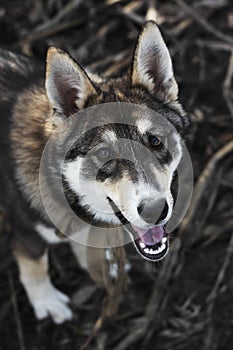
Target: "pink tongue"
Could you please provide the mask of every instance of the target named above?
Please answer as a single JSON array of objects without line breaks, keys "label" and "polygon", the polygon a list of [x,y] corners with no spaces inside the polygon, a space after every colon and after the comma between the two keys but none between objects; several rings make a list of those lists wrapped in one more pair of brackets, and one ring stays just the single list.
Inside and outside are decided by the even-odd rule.
[{"label": "pink tongue", "polygon": [[144,244],[149,245],[153,245],[157,243],[161,242],[162,239],[164,234],[164,230],[162,226],[154,227],[150,229],[147,231],[144,229],[134,226],[133,225],[134,230],[138,233],[141,240]]}]

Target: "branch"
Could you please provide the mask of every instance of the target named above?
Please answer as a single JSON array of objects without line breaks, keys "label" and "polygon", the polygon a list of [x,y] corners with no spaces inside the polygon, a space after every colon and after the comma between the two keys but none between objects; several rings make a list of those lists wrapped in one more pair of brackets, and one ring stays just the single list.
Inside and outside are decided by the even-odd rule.
[{"label": "branch", "polygon": [[230,153],[233,151],[233,141],[230,141],[214,154],[207,164],[200,176],[198,180],[194,190],[192,199],[188,212],[186,216],[183,220],[180,226],[180,234],[184,234],[182,233],[187,230],[191,222],[192,222],[197,210],[203,198],[206,188],[208,185],[215,172],[217,164],[225,157]]},{"label": "branch", "polygon": [[[209,303],[208,307],[207,308],[207,314],[208,320],[210,323],[213,309],[214,309],[215,303],[218,296],[220,287],[225,277],[227,269],[230,263],[231,259],[233,255],[233,234],[232,234],[229,245],[228,244],[226,255],[223,263],[221,268],[219,272],[214,286],[211,292],[207,298],[207,303]],[[212,327],[209,327],[205,341],[204,347],[206,350],[210,349],[213,343],[214,343],[213,338],[214,334],[213,329]]]},{"label": "branch", "polygon": [[233,49],[232,49],[229,61],[227,72],[223,85],[223,95],[229,110],[230,114],[233,120],[233,107],[232,94],[231,85],[233,74]]},{"label": "branch", "polygon": [[224,41],[231,45],[233,47],[233,38],[223,33],[219,30],[215,28],[212,24],[208,23],[199,13],[188,5],[182,0],[175,0],[175,1],[186,13],[188,15],[195,21],[206,31],[212,35],[213,35],[219,39]]}]

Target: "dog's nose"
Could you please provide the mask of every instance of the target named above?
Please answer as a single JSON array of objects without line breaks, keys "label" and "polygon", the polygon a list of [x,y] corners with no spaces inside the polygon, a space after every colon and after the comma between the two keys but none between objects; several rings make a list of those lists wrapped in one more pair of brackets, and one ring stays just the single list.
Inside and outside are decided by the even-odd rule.
[{"label": "dog's nose", "polygon": [[139,214],[144,221],[150,224],[159,224],[167,217],[169,209],[168,205],[165,199],[163,198],[162,198],[158,200],[157,201],[148,203],[144,202],[139,205],[137,209]]}]

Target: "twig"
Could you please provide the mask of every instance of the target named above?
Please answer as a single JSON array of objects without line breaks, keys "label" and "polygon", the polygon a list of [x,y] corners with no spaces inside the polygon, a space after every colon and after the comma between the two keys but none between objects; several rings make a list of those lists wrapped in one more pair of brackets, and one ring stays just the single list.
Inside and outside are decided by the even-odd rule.
[{"label": "twig", "polygon": [[147,0],[148,6],[148,7],[145,18],[146,20],[147,21],[152,20],[156,22],[158,21],[158,16],[157,5],[156,7],[157,3],[157,0]]},{"label": "twig", "polygon": [[72,12],[79,7],[79,5],[84,1],[82,0],[72,0],[69,2],[63,7],[61,9],[55,16],[44,23],[43,23],[36,28],[37,31],[46,30],[44,29],[50,28],[57,24],[59,22],[66,16]]},{"label": "twig", "polygon": [[3,222],[4,216],[3,212],[1,211],[1,207],[0,209],[0,234],[1,234]]},{"label": "twig", "polygon": [[92,330],[90,335],[89,336],[86,340],[84,344],[78,349],[80,350],[86,350],[89,345],[91,342],[96,336],[100,330],[104,321],[106,317],[105,312],[102,312],[101,314],[95,323],[95,324]]},{"label": "twig", "polygon": [[194,217],[205,192],[205,190],[209,183],[215,171],[216,167],[218,163],[219,162],[230,153],[233,151],[233,140],[225,145],[218,151],[214,154],[207,164],[205,168],[201,174],[198,180],[194,190],[192,200],[190,206],[190,207],[186,216],[183,220],[180,226],[180,234],[187,230],[188,227],[192,221]]},{"label": "twig", "polygon": [[22,40],[20,44],[22,52],[27,55],[31,55],[31,44],[36,41],[40,40],[68,29],[70,29],[78,25],[83,22],[83,19],[80,19],[61,24],[58,24],[64,17],[70,13],[80,5],[83,0],[71,0],[66,6],[62,7],[60,11],[51,19],[41,24],[35,28],[34,32],[28,35]]},{"label": "twig", "polygon": [[140,340],[142,339],[145,334],[146,329],[142,322],[142,324],[139,325],[141,326],[135,327],[135,326],[128,332],[128,336],[123,339],[117,346],[112,349],[113,350],[128,350],[131,345],[136,343]]},{"label": "twig", "polygon": [[111,55],[108,56],[103,59],[96,61],[93,63],[87,66],[87,69],[91,71],[95,71],[101,68],[102,67],[106,66],[110,64],[113,64],[120,61],[126,56],[130,54],[132,50],[127,49],[117,54]]},{"label": "twig", "polygon": [[198,39],[197,42],[202,44],[204,46],[202,47],[207,47],[211,49],[217,50],[228,51],[232,51],[232,45],[230,45],[226,43],[220,42],[222,41],[218,41],[202,40]]},{"label": "twig", "polygon": [[122,11],[125,13],[130,13],[135,11],[139,9],[142,5],[141,1],[139,0],[135,0],[133,1],[132,1],[122,7]]},{"label": "twig", "polygon": [[[225,277],[226,272],[229,265],[232,257],[233,255],[233,234],[232,234],[229,245],[228,244],[226,255],[223,263],[221,268],[219,272],[214,286],[212,290],[207,298],[208,307],[207,308],[207,316],[210,324],[212,312],[219,292],[220,287]],[[209,350],[214,342],[213,341],[213,337],[214,333],[212,327],[209,327],[205,340],[204,349]]]},{"label": "twig", "polygon": [[231,85],[233,74],[233,49],[232,49],[229,61],[227,72],[223,85],[223,95],[229,110],[230,114],[233,120],[233,107],[232,94]]},{"label": "twig", "polygon": [[121,2],[125,0],[106,0],[106,3],[109,5],[115,4]]},{"label": "twig", "polygon": [[162,268],[158,277],[152,289],[152,292],[148,302],[144,316],[137,320],[137,325],[134,324],[130,330],[129,329],[128,335],[112,350],[127,350],[131,346],[144,339],[143,347],[148,343],[156,328],[161,319],[161,316],[167,303],[168,298],[170,293],[170,289],[167,286],[171,280],[175,269],[178,264],[178,261],[180,253],[181,244],[181,240],[178,238],[173,245],[173,252],[167,258],[164,262]]},{"label": "twig", "polygon": [[66,30],[74,28],[79,26],[85,23],[86,19],[87,18],[81,18],[71,21],[70,21],[53,26],[49,27],[49,26],[45,29],[37,31],[38,30],[36,30],[30,34],[26,35],[21,41],[19,45],[20,45],[22,53],[26,55],[31,56],[31,45],[35,42],[49,37],[62,32]]},{"label": "twig", "polygon": [[188,108],[191,109],[191,108],[194,104],[194,103],[199,92],[199,90],[205,80],[205,72],[206,64],[205,55],[205,51],[203,50],[203,46],[201,41],[200,40],[197,44],[199,51],[199,64],[198,81],[196,87],[196,89],[193,89],[193,92],[189,99],[187,103]]},{"label": "twig", "polygon": [[[216,198],[219,192],[220,181],[223,171],[222,167],[214,176],[213,180],[209,186],[208,184],[208,190],[206,187],[205,191],[208,195],[206,204],[204,204],[205,209],[203,213],[203,209],[201,214],[200,216],[198,211],[195,217],[195,228],[193,223],[193,226],[195,234],[195,235],[192,240],[192,242],[188,241],[188,245],[199,243],[199,238],[201,242],[202,241],[205,241],[205,236],[203,232],[204,227],[208,217],[215,203]],[[203,203],[202,206],[203,208]]]},{"label": "twig", "polygon": [[171,291],[168,287],[172,280],[177,278],[181,271],[181,268],[183,264],[183,260],[184,252],[181,250],[182,246],[181,238],[177,238],[172,247],[172,252],[167,258],[164,262],[163,266],[158,277],[158,279],[155,283],[154,287],[147,306],[146,314],[149,320],[146,331],[144,337],[143,346],[143,350],[148,348],[147,345],[149,342],[158,326],[170,295]]},{"label": "twig", "polygon": [[[123,245],[118,247],[112,247],[110,260],[105,258],[105,250],[99,251],[99,256],[96,255],[95,259],[89,262],[88,268],[89,272],[93,279],[106,289],[107,293],[107,296],[104,302],[101,313],[94,326],[89,336],[85,342],[79,350],[87,349],[88,346],[91,342],[96,336],[99,332],[102,326],[104,321],[108,318],[112,317],[116,312],[118,308],[121,298],[122,294],[125,289],[128,282],[128,277],[125,271],[126,258],[125,251]],[[109,273],[109,268],[112,264],[116,264],[118,268],[118,273],[117,277],[113,281]],[[94,278],[96,268],[96,264],[101,264],[101,277],[99,274]],[[109,239],[112,243],[116,242],[113,237]],[[92,260],[93,258],[93,251],[91,251]],[[117,241],[119,244],[119,236]],[[120,228],[117,232],[120,233]]]},{"label": "twig", "polygon": [[182,0],[175,0],[176,3],[191,17],[206,31],[212,35],[213,35],[219,39],[224,41],[231,45],[233,48],[233,38],[223,33],[219,30],[215,28],[212,24],[208,23],[192,6],[192,8],[186,3]]},{"label": "twig", "polygon": [[4,320],[4,319],[6,316],[8,312],[12,305],[14,296],[12,295],[9,300],[5,301],[3,307],[1,307],[0,314],[0,323],[3,324]]},{"label": "twig", "polygon": [[208,297],[207,298],[207,303],[209,303],[207,310],[208,315],[210,315],[212,311],[221,285],[223,281],[228,267],[232,256],[233,256],[233,235],[232,233],[231,238],[229,244],[228,244],[226,253],[224,261],[217,277],[215,284]]},{"label": "twig", "polygon": [[9,284],[11,291],[12,295],[12,299],[13,307],[15,318],[17,330],[19,342],[19,349],[22,350],[26,350],[23,333],[22,326],[19,314],[18,306],[17,304],[15,288],[12,276],[10,272],[8,274],[8,278]]},{"label": "twig", "polygon": [[173,28],[169,30],[171,33],[171,35],[175,35],[176,36],[181,35],[181,33],[185,30],[193,23],[192,19],[188,18],[189,19],[185,19],[180,22],[172,27]]},{"label": "twig", "polygon": [[108,78],[119,73],[122,69],[128,66],[131,61],[131,53],[127,53],[126,55],[105,70],[102,75],[104,78]]},{"label": "twig", "polygon": [[[231,220],[229,220],[223,227],[221,224],[221,227],[214,225],[207,226],[207,227],[204,232],[204,242],[202,243],[202,247],[205,247],[209,245],[214,241],[222,234],[228,233],[232,228],[233,226],[233,219]],[[209,230],[208,231],[208,232],[205,231]]]},{"label": "twig", "polygon": [[140,8],[142,4],[141,1],[136,1],[123,6],[118,12],[119,15],[123,15],[125,17],[129,19],[138,25],[140,25],[140,26],[145,23],[145,19],[144,16],[139,15],[133,11],[137,10],[136,9]]},{"label": "twig", "polygon": [[41,25],[35,28],[35,29],[32,33],[28,34],[21,40],[20,45],[21,49],[23,53],[30,56],[31,54],[31,45],[35,42],[49,37],[62,32],[66,30],[74,28],[82,25],[86,23],[87,23],[87,19],[89,20],[98,14],[99,14],[106,8],[112,6],[110,5],[102,4],[93,9],[93,11],[86,16],[70,21],[69,21],[62,23],[57,23],[57,20],[51,21],[46,22],[44,25]]}]

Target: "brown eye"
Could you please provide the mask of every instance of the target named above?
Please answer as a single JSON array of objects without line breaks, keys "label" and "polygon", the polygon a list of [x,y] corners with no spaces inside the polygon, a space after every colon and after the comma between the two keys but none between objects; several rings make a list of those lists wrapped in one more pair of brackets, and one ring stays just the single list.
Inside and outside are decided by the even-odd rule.
[{"label": "brown eye", "polygon": [[149,138],[150,145],[154,148],[158,148],[162,147],[162,143],[161,141],[157,136],[151,135]]}]

